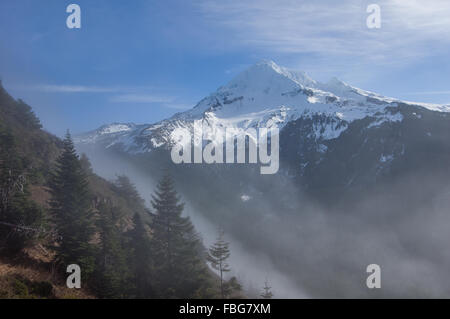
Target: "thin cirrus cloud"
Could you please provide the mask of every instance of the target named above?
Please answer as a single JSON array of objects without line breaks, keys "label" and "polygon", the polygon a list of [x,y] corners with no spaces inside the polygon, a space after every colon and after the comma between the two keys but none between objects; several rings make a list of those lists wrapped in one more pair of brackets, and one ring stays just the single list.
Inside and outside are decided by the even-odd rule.
[{"label": "thin cirrus cloud", "polygon": [[186,104],[178,103],[176,97],[163,95],[145,93],[142,91],[147,91],[152,88],[146,87],[111,87],[90,86],[80,85],[66,85],[44,84],[43,85],[21,86],[15,87],[19,89],[30,90],[47,93],[71,94],[82,93],[92,93],[96,94],[107,93],[111,93],[116,94],[108,98],[109,103],[123,103],[148,104],[157,103],[162,106],[173,109],[182,110],[190,108],[191,106]]},{"label": "thin cirrus cloud", "polygon": [[28,88],[30,89],[42,92],[55,93],[100,93],[117,92],[122,89],[115,87],[98,87],[94,86],[72,85],[51,85],[46,84],[42,85],[37,85]]},{"label": "thin cirrus cloud", "polygon": [[434,53],[441,50],[448,50],[450,36],[444,36],[450,29],[450,0],[381,0],[376,2],[381,8],[381,17],[382,25],[380,29],[368,29],[366,25],[368,2],[357,0],[328,1],[315,2],[311,1],[285,0],[211,1],[203,0],[198,2],[201,11],[210,22],[233,33],[233,45],[256,47],[271,53],[291,54],[306,53],[329,57],[338,56],[386,64],[404,64]]}]

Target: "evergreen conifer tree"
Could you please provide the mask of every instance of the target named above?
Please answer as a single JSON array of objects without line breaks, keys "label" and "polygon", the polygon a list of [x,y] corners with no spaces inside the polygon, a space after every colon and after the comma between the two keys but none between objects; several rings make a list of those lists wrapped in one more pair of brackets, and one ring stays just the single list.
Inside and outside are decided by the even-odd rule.
[{"label": "evergreen conifer tree", "polygon": [[219,235],[215,243],[210,247],[207,259],[210,263],[213,268],[219,272],[220,278],[220,282],[221,296],[223,300],[225,298],[224,279],[223,277],[225,272],[229,272],[230,268],[226,260],[230,257],[229,243],[224,240],[224,232],[220,229]]},{"label": "evergreen conifer tree", "polygon": [[172,179],[169,175],[165,175],[158,184],[157,189],[152,197],[152,205],[154,210],[151,221],[153,252],[155,264],[156,277],[158,280],[158,291],[162,293],[161,297],[172,298],[188,298],[199,294],[206,269],[203,258],[203,249],[198,236],[189,218],[182,215],[184,204],[180,203],[179,197],[174,187],[174,183]]},{"label": "evergreen conifer tree", "polygon": [[126,175],[119,175],[116,179],[114,184],[122,195],[126,198],[128,206],[136,211],[136,212],[142,210],[143,207],[145,207],[145,201],[140,195],[135,186]]},{"label": "evergreen conifer tree", "polygon": [[93,246],[91,242],[94,231],[93,211],[91,205],[92,197],[89,190],[87,180],[81,164],[74,147],[70,134],[68,132],[63,142],[63,152],[57,160],[56,169],[49,184],[51,196],[50,204],[51,210],[56,226],[58,234],[58,245],[56,248],[58,260],[63,264],[64,270],[67,265],[72,264],[76,264],[80,266],[83,275],[88,275],[92,273],[95,263]]},{"label": "evergreen conifer tree", "polygon": [[266,279],[265,284],[263,288],[263,291],[260,296],[264,299],[272,299],[273,295],[273,294],[267,280]]},{"label": "evergreen conifer tree", "polygon": [[98,225],[100,236],[100,248],[98,254],[94,279],[97,293],[101,298],[123,298],[129,295],[131,291],[130,283],[131,273],[128,263],[128,258],[123,235],[120,226],[120,221],[123,216],[118,208],[114,207],[107,201],[102,201],[98,208],[100,217],[98,221]]}]

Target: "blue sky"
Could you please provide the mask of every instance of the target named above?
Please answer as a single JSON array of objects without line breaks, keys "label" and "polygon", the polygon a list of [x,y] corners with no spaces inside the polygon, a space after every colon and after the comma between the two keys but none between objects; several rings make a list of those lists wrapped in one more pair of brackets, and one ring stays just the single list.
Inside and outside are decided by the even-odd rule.
[{"label": "blue sky", "polygon": [[[285,67],[306,71],[313,78],[323,82],[334,76],[352,85],[382,94],[407,100],[435,103],[450,103],[450,0],[386,0],[382,1],[346,0],[303,1],[299,0],[195,0],[191,1],[111,0],[1,0],[0,5],[0,76],[5,87],[17,98],[22,98],[34,108],[47,130],[61,136],[67,128],[76,133],[94,129],[103,124],[114,122],[152,123],[193,106],[202,98],[227,82],[240,71],[262,59],[270,59]],[[77,30],[66,28],[66,8],[71,2],[81,6],[82,28]],[[366,25],[366,8],[372,2],[381,6],[382,29],[368,29]]]}]

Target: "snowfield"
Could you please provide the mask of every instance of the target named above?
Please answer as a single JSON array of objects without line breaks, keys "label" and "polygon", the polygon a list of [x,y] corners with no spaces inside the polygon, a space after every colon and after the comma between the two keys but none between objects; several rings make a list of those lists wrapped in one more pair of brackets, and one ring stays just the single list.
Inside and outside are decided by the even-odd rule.
[{"label": "snowfield", "polygon": [[177,128],[192,129],[194,121],[201,120],[203,125],[203,131],[208,133],[207,139],[214,141],[214,131],[221,129],[235,130],[236,135],[243,134],[247,128],[277,127],[281,130],[286,124],[299,118],[312,119],[317,115],[324,116],[329,120],[314,123],[313,137],[322,141],[336,138],[347,129],[349,123],[368,117],[372,118],[369,128],[388,122],[403,121],[402,115],[395,110],[400,103],[418,106],[434,111],[450,112],[450,106],[408,102],[382,96],[378,94],[353,87],[335,78],[326,83],[320,83],[310,78],[303,72],[292,71],[279,66],[271,61],[263,61],[252,66],[238,75],[226,85],[202,100],[194,107],[186,112],[178,113],[170,118],[154,124],[142,125],[116,123],[104,126],[92,132],[77,137],[75,142],[83,144],[102,142],[108,147],[119,145],[126,151],[132,153],[144,153],[160,147],[169,147],[171,143],[171,132]]}]

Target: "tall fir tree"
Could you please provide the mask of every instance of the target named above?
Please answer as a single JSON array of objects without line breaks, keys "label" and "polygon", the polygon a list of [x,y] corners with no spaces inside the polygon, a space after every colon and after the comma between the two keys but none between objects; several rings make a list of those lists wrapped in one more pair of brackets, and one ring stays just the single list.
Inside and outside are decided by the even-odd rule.
[{"label": "tall fir tree", "polygon": [[161,297],[170,298],[186,298],[197,296],[202,286],[206,270],[203,257],[203,249],[198,236],[189,218],[182,215],[184,204],[180,203],[180,199],[174,187],[174,183],[171,177],[166,174],[160,181],[154,195],[152,195],[152,205],[154,210],[151,223],[152,235],[153,251],[158,282],[158,289],[161,293]]},{"label": "tall fir tree", "polygon": [[210,263],[213,268],[219,272],[220,280],[220,284],[221,296],[223,300],[226,294],[224,287],[224,273],[230,271],[230,268],[226,260],[230,257],[229,243],[224,240],[224,234],[223,230],[219,230],[219,235],[215,243],[210,247],[209,252],[207,256],[207,259]]},{"label": "tall fir tree", "polygon": [[70,264],[78,264],[81,268],[83,276],[89,275],[93,272],[95,260],[94,255],[94,248],[91,242],[95,230],[94,225],[93,212],[91,204],[92,198],[88,185],[87,179],[81,163],[76,153],[69,131],[63,142],[63,151],[56,163],[56,168],[49,183],[51,198],[49,202],[58,234],[58,244],[56,247],[58,261],[62,262],[63,268]]}]

